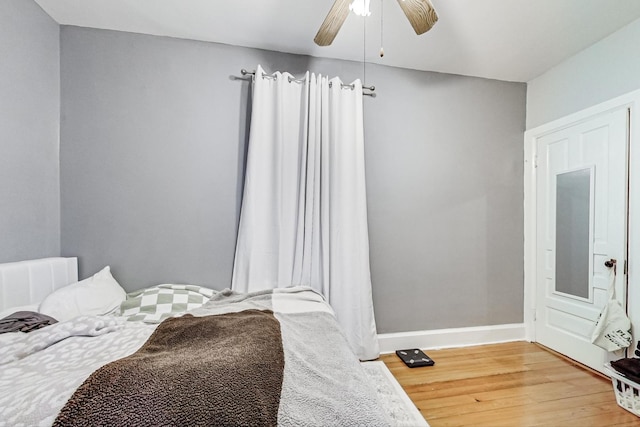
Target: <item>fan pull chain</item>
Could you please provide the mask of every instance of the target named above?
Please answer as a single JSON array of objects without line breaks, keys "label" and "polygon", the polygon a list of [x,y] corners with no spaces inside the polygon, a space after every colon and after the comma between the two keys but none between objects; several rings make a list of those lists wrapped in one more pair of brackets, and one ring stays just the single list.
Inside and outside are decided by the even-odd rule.
[{"label": "fan pull chain", "polygon": [[381,58],[384,56],[383,41],[383,26],[384,6],[384,0],[380,0],[381,6],[381,17],[380,22],[381,26],[380,27],[381,41],[381,45],[379,53],[379,55]]}]

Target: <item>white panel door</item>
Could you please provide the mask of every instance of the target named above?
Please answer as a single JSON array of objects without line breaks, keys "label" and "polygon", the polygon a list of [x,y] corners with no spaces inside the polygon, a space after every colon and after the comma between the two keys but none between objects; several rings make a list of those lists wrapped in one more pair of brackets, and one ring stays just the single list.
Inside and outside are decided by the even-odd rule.
[{"label": "white panel door", "polygon": [[608,353],[589,342],[596,319],[606,301],[611,269],[605,266],[606,260],[617,259],[616,291],[618,300],[624,302],[626,295],[626,281],[624,270],[626,256],[627,220],[627,155],[628,113],[627,109],[618,109],[589,119],[546,135],[537,140],[537,268],[535,329],[536,341],[598,371],[603,371],[603,365],[608,359]]}]

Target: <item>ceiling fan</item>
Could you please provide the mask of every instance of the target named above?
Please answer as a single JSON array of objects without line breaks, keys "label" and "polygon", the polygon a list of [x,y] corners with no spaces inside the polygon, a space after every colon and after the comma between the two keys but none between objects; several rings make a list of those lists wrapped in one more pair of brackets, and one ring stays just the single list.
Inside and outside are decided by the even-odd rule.
[{"label": "ceiling fan", "polygon": [[[314,39],[315,43],[320,46],[327,46],[332,43],[348,15],[350,10],[359,0],[353,0],[353,6],[351,0],[335,0],[333,4]],[[438,20],[438,16],[430,0],[397,0],[399,4],[416,33],[419,35],[429,31]]]}]

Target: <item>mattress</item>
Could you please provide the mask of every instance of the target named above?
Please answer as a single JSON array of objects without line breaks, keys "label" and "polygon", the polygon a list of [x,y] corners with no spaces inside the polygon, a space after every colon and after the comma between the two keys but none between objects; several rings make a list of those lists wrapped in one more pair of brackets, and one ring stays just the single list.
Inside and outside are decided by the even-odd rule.
[{"label": "mattress", "polygon": [[0,425],[95,425],[97,420],[113,425],[195,425],[368,426],[389,425],[372,384],[349,347],[330,308],[318,294],[308,288],[297,287],[244,294],[229,291],[215,292],[208,302],[178,318],[170,318],[159,324],[150,324],[115,316],[82,316],[26,334],[12,333],[0,335]]}]

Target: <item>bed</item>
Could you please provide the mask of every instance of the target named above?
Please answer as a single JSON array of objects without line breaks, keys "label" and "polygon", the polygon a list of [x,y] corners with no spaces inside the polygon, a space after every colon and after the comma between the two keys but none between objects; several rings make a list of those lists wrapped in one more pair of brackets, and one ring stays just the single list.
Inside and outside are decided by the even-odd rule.
[{"label": "bed", "polygon": [[85,292],[95,286],[92,310],[109,299],[109,294],[98,288],[99,280],[77,283],[77,260],[73,258],[51,258],[0,265],[0,319],[15,308],[36,310],[48,306],[55,311],[67,304],[73,315],[61,311],[57,313],[64,320],[28,333],[18,332],[0,334],[0,425],[20,426],[43,425],[208,425],[373,426],[390,425],[392,420],[382,410],[374,386],[347,345],[330,308],[322,297],[308,288],[299,287],[245,294],[179,285],[162,285],[125,296],[125,302],[106,315],[78,309],[89,296],[76,297],[75,292]]}]

